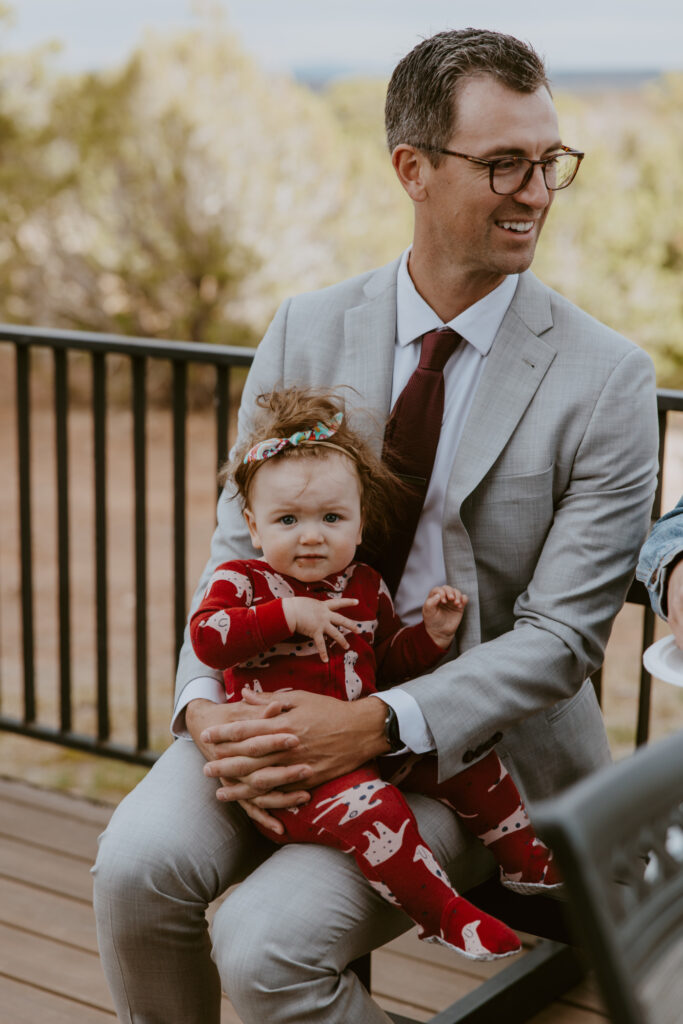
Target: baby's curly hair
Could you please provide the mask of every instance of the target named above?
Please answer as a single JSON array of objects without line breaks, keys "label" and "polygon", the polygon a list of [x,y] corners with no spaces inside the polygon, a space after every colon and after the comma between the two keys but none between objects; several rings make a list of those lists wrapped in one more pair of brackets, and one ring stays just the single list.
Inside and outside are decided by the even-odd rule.
[{"label": "baby's curly hair", "polygon": [[290,387],[262,394],[255,400],[258,408],[252,434],[233,450],[230,458],[221,469],[218,480],[222,484],[232,482],[244,507],[248,507],[251,482],[264,461],[244,463],[245,456],[254,446],[267,439],[288,437],[298,431],[311,429],[319,422],[328,426],[340,411],[344,417],[328,444],[323,442],[306,443],[287,447],[270,458],[277,459],[324,459],[330,452],[341,449],[353,462],[358,473],[363,524],[363,547],[368,550],[376,550],[384,543],[391,526],[392,512],[405,486],[374,452],[367,439],[351,427],[345,414],[343,401],[336,392],[300,387]]}]

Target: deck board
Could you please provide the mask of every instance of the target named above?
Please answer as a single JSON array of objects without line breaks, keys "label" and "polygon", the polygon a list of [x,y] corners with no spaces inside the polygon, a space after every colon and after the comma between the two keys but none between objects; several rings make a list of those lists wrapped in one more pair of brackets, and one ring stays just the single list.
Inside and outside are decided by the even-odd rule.
[{"label": "deck board", "polygon": [[21,882],[0,878],[0,918],[2,924],[40,934],[51,940],[69,945],[88,952],[97,953],[97,944],[94,919],[90,902],[42,890],[39,894],[28,882]]},{"label": "deck board", "polygon": [[4,878],[29,881],[33,888],[82,899],[89,903],[91,899],[92,885],[88,870],[88,863],[50,850],[47,855],[44,849],[27,845],[20,840],[6,835],[0,835],[0,876]]},{"label": "deck board", "polygon": [[104,1010],[89,1005],[77,1003],[73,998],[62,998],[53,992],[39,988],[32,984],[26,984],[0,973],[0,1013],[3,1024],[34,1024],[38,1021],[42,1024],[114,1024],[116,1017],[113,1010]]},{"label": "deck board", "polygon": [[[67,1024],[109,1024],[116,1019],[99,961],[91,902],[92,885],[89,870],[95,855],[97,838],[111,815],[112,807],[0,778],[0,1024]],[[465,961],[446,949],[418,942],[415,929],[373,954],[373,995],[383,1007],[423,1022],[508,964]],[[530,1024],[605,1024],[607,1019],[594,986],[588,979],[534,1018]],[[225,997],[222,1002],[221,1024],[240,1024],[235,1011]],[[526,946],[534,943],[532,937],[523,937]]]}]

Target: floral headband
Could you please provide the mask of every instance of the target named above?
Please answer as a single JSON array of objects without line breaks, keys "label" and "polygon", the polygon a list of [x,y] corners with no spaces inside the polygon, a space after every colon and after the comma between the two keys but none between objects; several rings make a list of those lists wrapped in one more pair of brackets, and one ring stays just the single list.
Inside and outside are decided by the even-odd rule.
[{"label": "floral headband", "polygon": [[286,448],[298,446],[304,444],[323,444],[341,451],[345,454],[351,454],[342,448],[328,441],[338,430],[343,420],[343,413],[339,412],[331,419],[330,424],[326,425],[319,421],[313,428],[296,432],[289,437],[281,438],[270,438],[260,442],[252,447],[244,457],[243,464],[261,462],[277,455]]}]

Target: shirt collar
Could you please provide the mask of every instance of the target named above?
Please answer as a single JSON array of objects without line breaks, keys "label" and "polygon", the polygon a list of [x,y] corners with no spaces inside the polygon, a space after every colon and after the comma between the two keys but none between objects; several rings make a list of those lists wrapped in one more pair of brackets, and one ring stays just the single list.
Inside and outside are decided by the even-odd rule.
[{"label": "shirt collar", "polygon": [[[508,275],[495,289],[451,320],[447,324],[460,334],[484,356],[488,353],[517,287],[518,275]],[[409,247],[403,254],[399,267],[397,281],[397,341],[400,346],[406,346],[427,332],[446,326],[417,291],[408,272]]]}]

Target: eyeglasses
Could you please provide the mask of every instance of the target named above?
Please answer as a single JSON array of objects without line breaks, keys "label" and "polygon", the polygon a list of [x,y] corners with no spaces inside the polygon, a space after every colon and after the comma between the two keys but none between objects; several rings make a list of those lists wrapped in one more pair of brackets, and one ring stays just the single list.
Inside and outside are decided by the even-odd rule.
[{"label": "eyeglasses", "polygon": [[509,155],[489,160],[446,149],[418,146],[420,148],[446,155],[458,157],[489,168],[489,185],[494,193],[502,195],[512,195],[524,189],[530,180],[535,166],[539,165],[542,169],[545,185],[549,190],[554,191],[568,187],[574,179],[585,153],[562,146],[561,151],[538,160]]}]

